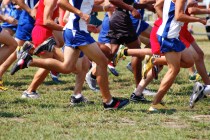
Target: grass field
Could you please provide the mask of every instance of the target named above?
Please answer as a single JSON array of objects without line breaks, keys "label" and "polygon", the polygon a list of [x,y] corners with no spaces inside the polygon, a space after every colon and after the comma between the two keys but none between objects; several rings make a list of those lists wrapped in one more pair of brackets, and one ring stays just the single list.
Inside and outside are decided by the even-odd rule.
[{"label": "grass field", "polygon": [[[100,93],[96,93],[90,90],[85,83],[83,93],[88,99],[95,101],[95,105],[89,105],[87,106],[81,105],[73,107],[69,105],[69,98],[73,91],[75,79],[75,75],[62,75],[60,79],[63,81],[61,84],[57,85],[52,82],[49,76],[37,91],[41,94],[41,98],[36,100],[31,100],[21,99],[20,97],[23,91],[27,88],[33,77],[33,75],[37,69],[35,68],[30,68],[17,73],[15,76],[10,76],[8,71],[4,77],[5,85],[10,88],[8,91],[0,92],[0,139],[3,140],[32,140],[30,139],[37,140],[43,139],[52,140],[59,139],[61,140],[74,139],[150,139],[161,140],[168,139],[172,140],[177,139],[183,140],[184,139],[202,139],[206,140],[210,139],[210,97],[196,104],[194,109],[189,109],[189,97],[192,92],[193,83],[188,81],[188,72],[186,69],[182,69],[175,82],[164,99],[168,107],[176,110],[164,113],[154,114],[148,114],[147,111],[151,103],[145,104],[140,103],[138,104],[130,103],[126,108],[116,111],[104,111],[102,105]],[[134,89],[134,83],[132,74],[126,69],[126,65],[130,58],[128,58],[124,61],[121,61],[117,69],[120,73],[120,77],[115,77],[109,73],[110,88],[113,95],[128,98]],[[205,53],[205,59],[208,70],[210,71],[210,43],[205,36],[199,36],[197,41]],[[147,87],[150,89],[157,90],[161,79],[166,70],[166,67],[159,76],[159,80],[154,81]],[[149,100],[153,100],[153,97],[145,97]]]}]

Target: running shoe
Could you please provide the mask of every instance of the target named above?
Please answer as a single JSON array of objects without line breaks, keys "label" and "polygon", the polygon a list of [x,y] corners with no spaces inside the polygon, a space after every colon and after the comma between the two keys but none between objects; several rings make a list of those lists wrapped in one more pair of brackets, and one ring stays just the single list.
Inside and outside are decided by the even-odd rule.
[{"label": "running shoe", "polygon": [[111,62],[108,64],[108,68],[111,73],[115,76],[119,76],[119,74]]},{"label": "running shoe", "polygon": [[148,110],[148,111],[152,113],[152,112],[156,112],[163,111],[167,110],[167,107],[160,103],[155,105],[152,104]]},{"label": "running shoe", "polygon": [[152,67],[153,66],[152,61],[152,56],[148,55],[146,55],[145,58],[145,62],[143,66],[142,72],[142,76],[145,80],[147,75],[147,74]]},{"label": "running shoe", "polygon": [[126,67],[129,71],[133,73],[132,65],[131,62],[129,62]]},{"label": "running shoe", "polygon": [[19,59],[23,53],[24,52],[29,53],[29,51],[33,48],[33,44],[28,41],[27,41],[22,45],[24,46],[18,46],[16,50],[17,59]]},{"label": "running shoe", "polygon": [[6,91],[7,90],[9,89],[7,88],[3,85],[3,80],[0,80],[0,90]]},{"label": "running shoe", "polygon": [[34,51],[34,55],[38,55],[40,53],[44,51],[52,52],[54,47],[55,44],[56,46],[56,43],[53,37],[51,37],[49,38],[37,47]]},{"label": "running shoe", "polygon": [[34,91],[30,93],[26,90],[26,91],[23,92],[21,98],[27,98],[36,99],[40,97],[40,95],[35,91]]},{"label": "running shoe", "polygon": [[81,98],[76,98],[73,96],[71,96],[70,101],[71,106],[72,105],[76,105],[81,103],[88,104],[94,104],[94,102],[93,101],[89,101],[88,99],[83,96],[79,97]]},{"label": "running shoe", "polygon": [[106,110],[114,110],[122,108],[129,104],[129,100],[127,99],[122,99],[114,98],[113,96],[112,100],[113,98],[113,102],[109,105],[108,105],[105,103],[103,103],[105,111]]},{"label": "running shoe", "polygon": [[142,93],[140,96],[138,96],[134,93],[132,93],[130,97],[130,101],[137,102],[146,102],[147,100]]},{"label": "running shoe", "polygon": [[124,54],[124,50],[127,49],[124,45],[121,45],[118,51],[115,55],[112,62],[113,62],[113,64],[115,67],[121,58],[124,59],[122,60],[126,59],[126,56]]},{"label": "running shoe", "polygon": [[190,98],[190,108],[193,108],[196,102],[203,98],[204,97],[204,93],[203,92],[205,88],[204,85],[198,82],[197,81],[194,85],[193,90],[193,92]]},{"label": "running shoe", "polygon": [[11,70],[10,74],[13,75],[19,70],[21,69],[28,68],[28,66],[30,62],[32,59],[32,58],[28,53],[24,52],[23,53],[17,61],[13,66]]},{"label": "running shoe", "polygon": [[90,89],[96,92],[100,91],[99,90],[99,88],[97,86],[97,80],[91,77],[91,73],[89,71],[86,75],[86,78],[85,79]]},{"label": "running shoe", "polygon": [[53,82],[57,83],[61,83],[61,81],[59,79],[59,73],[57,72],[50,71],[50,75],[53,81]]},{"label": "running shoe", "polygon": [[192,75],[189,75],[189,80],[190,82],[194,82],[199,81],[200,78],[201,80],[201,77],[197,72],[196,70]]}]

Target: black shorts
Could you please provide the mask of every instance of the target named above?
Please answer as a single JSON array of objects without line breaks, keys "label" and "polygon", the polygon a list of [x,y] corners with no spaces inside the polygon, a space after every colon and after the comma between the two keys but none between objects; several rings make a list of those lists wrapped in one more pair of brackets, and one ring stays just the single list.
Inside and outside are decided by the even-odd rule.
[{"label": "black shorts", "polygon": [[109,37],[111,41],[111,44],[128,44],[136,40],[137,40],[137,36],[131,20],[130,17],[129,12],[121,9],[119,10],[118,8],[113,14],[110,20],[110,29],[108,33],[107,37]]}]

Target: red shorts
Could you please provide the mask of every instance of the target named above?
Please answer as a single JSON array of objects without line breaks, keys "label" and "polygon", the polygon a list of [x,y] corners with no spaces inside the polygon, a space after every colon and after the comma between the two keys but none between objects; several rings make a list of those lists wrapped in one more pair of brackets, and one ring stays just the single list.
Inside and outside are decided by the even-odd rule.
[{"label": "red shorts", "polygon": [[180,32],[180,39],[184,44],[186,47],[187,48],[191,47],[190,46],[190,44],[192,44],[195,40],[191,34],[187,29],[187,28],[182,27],[181,31]]},{"label": "red shorts", "polygon": [[157,32],[159,27],[162,23],[162,19],[157,19],[154,24],[154,28],[153,26],[151,33],[150,34],[150,40],[152,52],[154,54],[160,55],[161,54],[160,49],[160,45],[157,38]]},{"label": "red shorts", "polygon": [[48,38],[53,36],[52,32],[53,31],[43,26],[37,25],[36,24],[32,31],[32,40],[34,45],[34,49],[35,48],[42,43],[47,39],[48,39]]}]

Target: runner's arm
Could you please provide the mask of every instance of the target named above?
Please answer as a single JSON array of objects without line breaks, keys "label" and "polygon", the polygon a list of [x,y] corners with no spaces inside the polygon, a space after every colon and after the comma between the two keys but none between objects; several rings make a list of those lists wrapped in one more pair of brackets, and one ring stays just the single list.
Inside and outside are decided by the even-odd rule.
[{"label": "runner's arm", "polygon": [[155,5],[154,6],[155,9],[158,16],[158,17],[162,18],[163,7],[164,1],[165,0],[157,0]]},{"label": "runner's arm", "polygon": [[62,31],[63,29],[63,27],[56,23],[54,21],[52,18],[54,9],[56,7],[57,1],[58,0],[44,0],[44,3],[45,7],[43,13],[44,11],[43,18],[43,24],[49,28],[53,29],[51,30],[55,30]]}]

